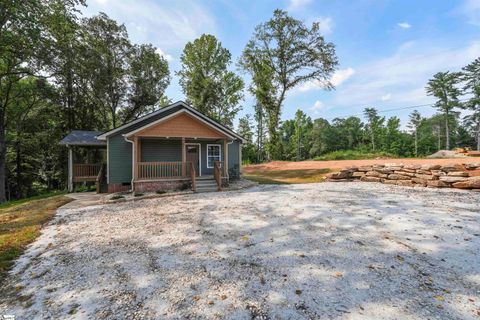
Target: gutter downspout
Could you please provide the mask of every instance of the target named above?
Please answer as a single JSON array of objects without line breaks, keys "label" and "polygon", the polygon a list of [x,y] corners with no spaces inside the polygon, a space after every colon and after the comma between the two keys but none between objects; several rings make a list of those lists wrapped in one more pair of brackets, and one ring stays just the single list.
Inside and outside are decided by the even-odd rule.
[{"label": "gutter downspout", "polygon": [[127,139],[127,136],[123,134],[124,135],[122,135],[125,141],[131,143],[132,145],[132,172],[131,189],[128,191],[133,192],[134,190],[134,177],[135,179],[134,170],[135,163],[134,165],[135,149],[135,145],[133,141]]}]

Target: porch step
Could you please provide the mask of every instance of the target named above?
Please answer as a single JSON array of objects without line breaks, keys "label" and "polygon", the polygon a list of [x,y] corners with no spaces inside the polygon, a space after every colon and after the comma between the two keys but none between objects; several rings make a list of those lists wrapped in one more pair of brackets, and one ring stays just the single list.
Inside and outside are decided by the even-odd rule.
[{"label": "porch step", "polygon": [[213,192],[218,191],[218,187],[216,181],[213,179],[203,179],[201,180],[197,180],[197,182],[196,187],[197,187],[196,191],[197,193],[202,192]]}]

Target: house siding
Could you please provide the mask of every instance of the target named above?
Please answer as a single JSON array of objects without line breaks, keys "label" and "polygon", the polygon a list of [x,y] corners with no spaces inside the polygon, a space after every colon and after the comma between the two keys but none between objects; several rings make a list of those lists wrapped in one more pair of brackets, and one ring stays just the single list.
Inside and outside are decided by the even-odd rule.
[{"label": "house siding", "polygon": [[[107,141],[108,145],[108,170],[109,184],[123,184],[130,183],[132,179],[132,144],[125,141],[123,134],[133,131],[159,119],[174,113],[183,108],[182,106],[178,106],[163,113],[144,120],[130,126],[108,137]],[[168,141],[164,143],[161,139],[153,139],[149,141],[144,139],[141,146],[142,150],[142,161],[181,161],[181,141],[177,140]],[[232,144],[228,145],[229,165],[229,174],[232,178],[236,178],[240,174],[239,153],[240,143],[236,139]],[[201,155],[202,175],[213,175],[213,169],[207,167],[207,155],[206,144],[215,143],[221,144],[223,162],[223,141],[219,140],[203,141],[188,139],[185,142],[200,143],[201,147]],[[168,152],[161,151],[168,149]]]},{"label": "house siding", "polygon": [[148,139],[141,139],[141,162],[167,162],[182,161],[181,141],[175,140]]}]

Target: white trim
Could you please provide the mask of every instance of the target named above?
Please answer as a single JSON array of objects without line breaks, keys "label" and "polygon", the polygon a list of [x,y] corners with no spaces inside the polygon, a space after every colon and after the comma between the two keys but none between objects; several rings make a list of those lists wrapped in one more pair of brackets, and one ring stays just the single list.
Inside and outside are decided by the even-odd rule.
[{"label": "white trim", "polygon": [[[199,143],[187,143],[187,141],[184,145],[185,148],[188,145],[196,145],[198,146],[199,154],[199,176],[202,176],[202,165],[201,148],[201,144]],[[182,151],[183,153],[183,150]]]},{"label": "white trim", "polygon": [[219,152],[220,160],[218,161],[222,161],[222,145],[220,144],[207,144],[206,147],[206,159],[207,163],[206,164],[208,169],[214,168],[214,166],[209,166],[208,163],[209,165],[208,159],[209,155],[208,154],[208,150],[209,146],[218,146],[219,148]]},{"label": "white trim", "polygon": [[[178,111],[173,113],[167,116],[150,123],[142,127],[132,131],[125,134],[128,138],[129,137],[148,128],[161,123],[171,118],[173,118],[183,113],[185,113],[193,117],[207,125],[216,131],[222,134],[226,135],[230,138],[235,139],[234,137],[229,135],[224,132],[221,131],[217,128],[199,117],[188,110],[180,110]],[[199,137],[202,138],[206,138],[217,139],[216,137]],[[185,137],[188,138],[190,137]]]},{"label": "white trim", "polygon": [[[230,129],[211,119],[207,117],[184,102],[182,101],[178,101],[164,108],[158,110],[152,113],[132,121],[119,127],[106,132],[101,134],[96,137],[99,140],[105,140],[107,136],[111,136],[117,132],[142,121],[167,111],[175,107],[180,106],[184,107],[188,111],[192,113],[197,115],[198,118],[203,118],[204,122],[208,123],[210,126],[215,127],[217,131],[222,131],[232,138],[241,140],[242,142],[246,142],[243,138],[236,133]],[[219,127],[213,126],[211,122],[215,123]]]}]

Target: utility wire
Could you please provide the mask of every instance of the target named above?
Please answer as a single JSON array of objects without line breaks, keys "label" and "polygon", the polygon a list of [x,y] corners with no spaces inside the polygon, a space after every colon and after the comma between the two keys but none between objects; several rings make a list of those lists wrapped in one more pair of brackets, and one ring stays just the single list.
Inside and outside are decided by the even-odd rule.
[{"label": "utility wire", "polygon": [[[427,104],[423,104],[407,106],[381,110],[377,110],[377,113],[386,113],[394,111],[399,111],[403,110],[419,108],[426,107],[431,107],[435,105],[435,103],[429,103]],[[336,119],[336,118],[343,119],[350,117],[355,117],[364,116],[364,114],[362,113],[359,113],[355,114],[342,116],[338,116],[329,118],[324,118],[325,120],[330,121]],[[463,102],[469,100],[467,99],[460,99],[459,102]]]}]

